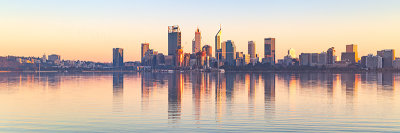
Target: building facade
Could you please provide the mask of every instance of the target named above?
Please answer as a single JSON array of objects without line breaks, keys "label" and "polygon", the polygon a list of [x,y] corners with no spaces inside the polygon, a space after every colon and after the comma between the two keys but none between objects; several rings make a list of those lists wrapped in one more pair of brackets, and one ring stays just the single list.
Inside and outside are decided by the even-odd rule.
[{"label": "building facade", "polygon": [[209,45],[205,45],[202,47],[202,51],[205,51],[206,55],[206,56],[211,57],[212,57],[212,47]]},{"label": "building facade", "polygon": [[225,42],[225,47],[226,51],[225,56],[226,54],[226,61],[227,65],[234,65],[236,56],[236,47],[233,41],[229,40]]},{"label": "building facade", "polygon": [[113,67],[117,68],[118,67],[122,67],[124,66],[123,55],[123,49],[121,48],[113,48]]},{"label": "building facade", "polygon": [[354,59],[350,59],[350,60],[354,60],[355,64],[356,63],[359,61],[358,52],[357,46],[358,47],[356,44],[348,44],[350,45],[346,45],[346,53],[354,53]]},{"label": "building facade", "polygon": [[256,56],[256,45],[254,41],[248,41],[248,53],[250,56],[250,58],[255,58]]},{"label": "building facade", "polygon": [[220,28],[215,37],[215,56],[216,58],[220,58],[220,55],[219,55],[221,51],[221,28]]},{"label": "building facade", "polygon": [[383,66],[381,67],[386,68],[392,68],[393,66],[393,62],[395,59],[395,50],[393,49],[387,49],[385,50],[377,51],[377,55],[381,57],[382,57],[383,61]]},{"label": "building facade", "polygon": [[265,61],[266,63],[275,64],[275,38],[265,38],[264,41],[264,55]]},{"label": "building facade", "polygon": [[354,52],[343,52],[341,55],[341,61],[347,62],[350,63],[357,63],[358,61],[358,59],[356,57],[356,53]]},{"label": "building facade", "polygon": [[141,61],[143,61],[143,56],[144,58],[145,54],[149,49],[149,43],[142,43],[141,46]]},{"label": "building facade", "polygon": [[382,68],[382,57],[378,56],[374,56],[371,54],[369,54],[369,55],[365,57],[365,67],[369,69],[378,69]]},{"label": "building facade", "polygon": [[192,42],[192,53],[196,53],[201,51],[201,33],[198,27],[195,32],[195,36]]},{"label": "building facade", "polygon": [[334,64],[336,61],[336,52],[334,47],[332,47],[328,49],[327,52],[327,64]]},{"label": "building facade", "polygon": [[176,51],[181,48],[181,33],[180,29],[178,25],[173,25],[175,26],[169,26],[168,29],[168,55],[176,55]]}]

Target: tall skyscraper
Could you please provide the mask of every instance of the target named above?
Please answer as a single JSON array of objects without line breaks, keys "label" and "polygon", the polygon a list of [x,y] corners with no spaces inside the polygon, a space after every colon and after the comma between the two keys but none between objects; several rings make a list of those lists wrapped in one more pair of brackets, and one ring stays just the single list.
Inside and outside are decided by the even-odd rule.
[{"label": "tall skyscraper", "polygon": [[292,58],[297,58],[296,55],[296,53],[294,49],[292,48],[291,47],[288,51],[288,56],[290,56]]},{"label": "tall skyscraper", "polygon": [[264,41],[264,57],[267,63],[274,64],[275,64],[275,38],[265,38]]},{"label": "tall skyscraper", "polygon": [[327,52],[327,64],[334,64],[336,60],[336,56],[335,53],[336,55],[335,51],[336,52],[334,48],[335,47],[332,47],[328,49]]},{"label": "tall skyscraper", "polygon": [[256,45],[254,41],[248,41],[248,53],[250,56],[250,58],[255,58],[256,56]]},{"label": "tall skyscraper", "polygon": [[355,44],[348,44],[350,45],[346,45],[346,53],[352,53],[353,51],[355,58],[355,60],[354,58],[355,62],[358,62],[359,59],[358,54],[357,45]]},{"label": "tall skyscraper", "polygon": [[121,48],[113,48],[113,67],[122,67],[124,66],[123,57],[123,49]]},{"label": "tall skyscraper", "polygon": [[226,61],[228,64],[229,65],[234,65],[234,61],[236,60],[233,60],[237,58],[235,57],[236,53],[236,47],[233,41],[229,40],[225,42],[226,54]]},{"label": "tall skyscraper", "polygon": [[220,58],[221,57],[217,55],[220,54],[217,52],[221,52],[222,47],[221,46],[221,26],[215,37],[215,56],[216,58]]},{"label": "tall skyscraper", "polygon": [[385,68],[389,68],[393,67],[393,60],[395,60],[395,50],[393,49],[387,49],[385,50],[377,51],[377,55],[381,57],[382,57],[382,67]]},{"label": "tall skyscraper", "polygon": [[197,30],[195,32],[195,37],[192,43],[192,53],[196,53],[201,51],[201,33],[198,27]]},{"label": "tall skyscraper", "polygon": [[143,61],[143,56],[144,58],[145,54],[149,49],[149,43],[142,43],[141,46],[141,61]]},{"label": "tall skyscraper", "polygon": [[168,55],[176,55],[176,51],[181,48],[181,33],[180,29],[178,25],[173,25],[175,26],[169,26],[168,29]]}]

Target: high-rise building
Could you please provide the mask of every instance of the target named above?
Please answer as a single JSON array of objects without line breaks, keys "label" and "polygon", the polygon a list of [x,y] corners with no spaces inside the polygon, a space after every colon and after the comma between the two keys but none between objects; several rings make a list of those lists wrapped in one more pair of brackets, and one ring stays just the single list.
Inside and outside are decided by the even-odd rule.
[{"label": "high-rise building", "polygon": [[365,66],[363,66],[369,69],[377,69],[382,68],[382,57],[378,56],[374,56],[371,54],[369,54],[369,55],[365,57]]},{"label": "high-rise building", "polygon": [[212,47],[209,45],[205,45],[201,48],[203,49],[201,50],[206,52],[206,56],[211,57],[212,57]]},{"label": "high-rise building", "polygon": [[311,66],[311,53],[301,53],[299,57],[301,67],[302,66]]},{"label": "high-rise building", "polygon": [[318,64],[321,65],[326,65],[327,63],[327,53],[325,52],[321,52],[319,55],[319,59]]},{"label": "high-rise building", "polygon": [[221,44],[221,26],[215,37],[215,56],[216,58],[220,58],[222,56],[220,55],[219,57],[219,54],[222,54],[219,52],[223,52],[220,50],[222,49]]},{"label": "high-rise building", "polygon": [[255,58],[256,56],[256,45],[254,41],[248,41],[248,53],[250,56],[250,58]]},{"label": "high-rise building", "polygon": [[195,32],[195,37],[193,41],[192,42],[192,53],[196,53],[201,51],[201,33],[198,27],[197,30]]},{"label": "high-rise building", "polygon": [[225,43],[226,55],[225,53],[226,57],[226,61],[228,64],[229,65],[234,65],[235,60],[234,60],[236,57],[235,58],[236,54],[236,47],[233,41],[229,40],[228,39]]},{"label": "high-rise building", "polygon": [[288,51],[288,56],[290,56],[292,58],[297,58],[296,55],[296,53],[294,49],[292,48],[291,47]]},{"label": "high-rise building", "polygon": [[[352,53],[353,51],[355,58],[356,59],[354,59],[356,63],[357,63],[359,59],[358,54],[357,45],[355,44],[348,44],[350,45],[346,45],[346,53]],[[353,60],[352,58],[351,60]]]},{"label": "high-rise building", "polygon": [[355,52],[343,52],[341,56],[341,61],[343,61],[351,63],[355,63],[357,62],[356,59],[357,61],[356,57],[357,59],[356,54]]},{"label": "high-rise building", "polygon": [[168,55],[176,55],[176,51],[181,48],[181,33],[180,29],[178,25],[173,25],[175,26],[169,26],[168,29]]},{"label": "high-rise building", "polygon": [[315,66],[319,64],[320,58],[320,54],[316,53],[301,53],[301,55],[299,57],[300,61],[300,65],[305,66]]},{"label": "high-rise building", "polygon": [[336,52],[334,48],[335,47],[332,47],[328,49],[327,52],[327,64],[334,64],[336,61]]},{"label": "high-rise building", "polygon": [[141,61],[143,61],[143,56],[144,58],[145,54],[149,49],[149,43],[142,43],[141,46]]},{"label": "high-rise building", "polygon": [[266,63],[275,64],[275,38],[265,38],[264,41],[264,57],[266,61]]},{"label": "high-rise building", "polygon": [[113,67],[122,67],[124,66],[123,57],[123,49],[121,48],[113,48]]},{"label": "high-rise building", "polygon": [[395,60],[395,50],[393,49],[387,49],[385,50],[377,51],[377,55],[383,58],[382,63],[383,61],[382,65],[383,63],[382,67],[385,68],[389,68],[393,67],[393,60]]}]

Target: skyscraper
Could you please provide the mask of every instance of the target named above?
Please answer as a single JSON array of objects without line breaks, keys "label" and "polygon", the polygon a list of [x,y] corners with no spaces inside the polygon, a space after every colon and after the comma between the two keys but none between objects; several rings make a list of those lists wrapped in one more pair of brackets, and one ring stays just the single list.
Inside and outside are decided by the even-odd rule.
[{"label": "skyscraper", "polygon": [[393,49],[387,49],[385,50],[377,51],[377,55],[381,57],[382,57],[382,67],[385,68],[389,68],[393,67],[393,60],[395,60],[395,50]]},{"label": "skyscraper", "polygon": [[192,43],[192,52],[195,53],[200,52],[201,50],[201,33],[198,27],[197,30],[195,32],[195,37]]},{"label": "skyscraper", "polygon": [[215,37],[215,57],[217,58],[221,58],[217,55],[220,54],[217,52],[221,52],[222,47],[221,46],[221,26]]},{"label": "skyscraper", "polygon": [[297,58],[296,55],[296,53],[294,49],[292,48],[291,47],[288,51],[288,56],[290,56],[292,58]]},{"label": "skyscraper", "polygon": [[256,56],[256,46],[254,41],[248,41],[248,53],[250,56],[250,58],[255,58]]},{"label": "skyscraper", "polygon": [[176,51],[181,48],[181,33],[180,29],[178,25],[173,25],[175,26],[169,26],[168,29],[168,55],[176,55]]},{"label": "skyscraper", "polygon": [[124,66],[123,62],[124,64],[123,59],[123,49],[121,48],[113,48],[113,67],[122,67]]},{"label": "skyscraper", "polygon": [[266,63],[275,64],[275,38],[265,38],[264,41],[264,57],[266,61]]},{"label": "skyscraper", "polygon": [[327,52],[327,64],[334,64],[336,60],[336,57],[335,52],[336,52],[334,48],[335,47],[332,47],[328,49]]},{"label": "skyscraper", "polygon": [[225,56],[226,54],[226,61],[228,64],[229,65],[234,65],[234,61],[236,60],[233,60],[237,57],[235,57],[236,53],[236,47],[233,41],[229,40],[228,39],[225,43],[226,52]]},{"label": "skyscraper", "polygon": [[355,62],[358,62],[359,59],[358,54],[357,45],[355,44],[348,44],[350,45],[346,45],[346,53],[352,53],[353,51],[355,58],[355,60],[354,58]]},{"label": "skyscraper", "polygon": [[141,59],[143,62],[143,56],[144,58],[145,54],[149,49],[149,43],[142,43],[141,46]]}]

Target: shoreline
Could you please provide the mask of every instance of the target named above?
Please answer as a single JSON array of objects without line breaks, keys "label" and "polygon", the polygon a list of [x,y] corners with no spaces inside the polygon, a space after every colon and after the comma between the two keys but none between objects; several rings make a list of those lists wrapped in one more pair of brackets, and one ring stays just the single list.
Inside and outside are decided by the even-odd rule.
[{"label": "shoreline", "polygon": [[[350,72],[354,73],[373,72],[385,72],[400,73],[400,69],[393,69],[373,70],[339,70],[331,70],[327,69],[329,70],[225,70],[225,73],[242,72],[259,73],[263,73],[267,72],[272,73],[285,73],[289,72],[291,73],[295,72],[296,73],[313,72],[324,73],[328,72],[333,73],[341,73]],[[169,73],[174,72],[172,73],[179,72],[192,72],[211,73],[217,73],[217,71],[209,71],[189,70],[176,70],[168,71],[170,70],[162,71],[139,71],[129,70],[126,70],[122,71],[67,71],[69,72],[61,71],[0,71],[0,73],[112,73],[118,72],[123,73],[135,73],[139,72],[150,73]]]}]

